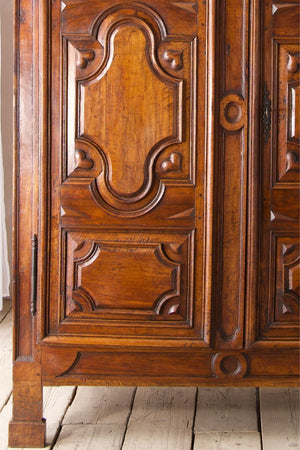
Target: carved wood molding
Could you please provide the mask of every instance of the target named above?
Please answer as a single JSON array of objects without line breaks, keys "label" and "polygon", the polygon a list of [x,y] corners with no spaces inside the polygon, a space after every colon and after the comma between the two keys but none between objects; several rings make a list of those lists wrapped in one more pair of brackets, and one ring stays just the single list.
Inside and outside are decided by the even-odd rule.
[{"label": "carved wood molding", "polygon": [[[175,178],[174,173],[180,174],[180,181],[191,167],[187,160],[182,174],[182,153],[177,151],[171,153],[168,160],[160,161],[161,173],[154,168],[161,153],[170,146],[184,145],[184,151],[188,158],[193,158],[195,136],[193,128],[182,122],[182,109],[190,106],[183,104],[183,78],[192,75],[184,72],[184,61],[188,61],[191,70],[194,63],[196,41],[193,37],[179,38],[175,36],[168,36],[164,22],[158,14],[148,6],[134,2],[127,5],[116,5],[102,12],[94,22],[90,36],[64,36],[66,50],[71,45],[76,51],[76,79],[72,79],[73,63],[71,49],[69,52],[70,58],[65,57],[65,64],[69,73],[67,85],[70,90],[69,97],[68,112],[79,110],[79,121],[66,132],[68,136],[67,150],[68,177],[75,178],[83,177],[91,179],[91,192],[99,205],[111,214],[123,217],[138,217],[148,213],[160,202],[164,195],[165,187],[160,176],[171,173],[172,182]],[[138,73],[138,63],[141,67],[139,84],[143,83],[142,77],[147,76],[147,86],[157,93],[147,98],[146,85],[143,94],[148,104],[143,114],[143,108],[136,109],[132,100],[123,93],[124,98],[123,119],[114,117],[115,111],[113,93],[110,102],[106,103],[105,113],[98,111],[101,100],[110,86],[116,86],[117,68],[123,64],[119,54],[125,52],[127,58],[140,58],[134,63],[125,63],[130,77],[130,67],[135,67],[135,72],[131,77],[136,86]],[[117,159],[115,145],[117,136],[128,136],[123,161]],[[100,122],[107,119],[116,121],[115,134],[105,134],[105,129]],[[125,43],[132,38],[137,46],[136,52],[126,52]],[[143,133],[143,138],[138,136],[137,129],[143,130],[143,124],[147,129],[152,127],[156,134]],[[138,115],[140,126],[131,132],[127,131]],[[183,126],[192,134],[188,138],[190,142],[183,142]],[[126,153],[136,151],[136,157],[126,160]],[[118,102],[122,101],[122,96],[118,95]],[[72,133],[75,133],[75,139],[72,143]],[[99,126],[95,126],[98,115]],[[65,124],[71,124],[67,117]],[[190,102],[196,101],[192,95]],[[155,102],[159,102],[159,107],[155,107]],[[66,0],[66,5],[73,3]],[[145,52],[145,44],[147,51],[147,58]],[[77,155],[81,155],[80,162]],[[65,9],[64,14],[69,12]]]}]

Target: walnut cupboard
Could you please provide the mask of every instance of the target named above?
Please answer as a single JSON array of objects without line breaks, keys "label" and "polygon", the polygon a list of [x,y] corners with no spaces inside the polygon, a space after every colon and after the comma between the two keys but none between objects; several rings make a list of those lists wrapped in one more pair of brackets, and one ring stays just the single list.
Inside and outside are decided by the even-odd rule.
[{"label": "walnut cupboard", "polygon": [[80,385],[296,386],[299,379],[299,178],[300,94],[299,1],[218,0],[15,0],[15,100],[14,337],[14,404],[10,430],[10,446],[44,446],[45,426],[42,409],[42,385]]}]

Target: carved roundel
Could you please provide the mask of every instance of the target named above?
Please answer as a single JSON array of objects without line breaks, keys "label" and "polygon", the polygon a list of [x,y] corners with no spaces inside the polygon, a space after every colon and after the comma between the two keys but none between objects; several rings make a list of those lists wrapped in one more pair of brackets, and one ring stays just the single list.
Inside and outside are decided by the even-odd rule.
[{"label": "carved roundel", "polygon": [[221,100],[220,107],[220,121],[222,126],[227,130],[232,131],[236,131],[240,129],[244,126],[246,114],[245,109],[245,104],[243,98],[237,95],[228,95]]},{"label": "carved roundel", "polygon": [[212,361],[212,369],[213,375],[219,378],[230,378],[228,377],[240,378],[244,377],[247,371],[248,367],[248,362],[245,355],[241,353],[224,352],[218,353],[213,356]]}]

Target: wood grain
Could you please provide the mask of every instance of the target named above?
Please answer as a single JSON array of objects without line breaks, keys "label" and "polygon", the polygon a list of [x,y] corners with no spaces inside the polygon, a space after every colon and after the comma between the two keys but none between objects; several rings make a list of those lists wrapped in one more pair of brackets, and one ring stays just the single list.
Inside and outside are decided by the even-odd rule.
[{"label": "wood grain", "polygon": [[[194,394],[184,387],[206,386],[219,388],[215,391],[199,390],[195,433],[237,431],[256,440],[255,389],[231,391],[222,387],[295,386],[299,383],[299,152],[299,3],[234,0],[187,1],[153,0],[121,2],[117,0],[53,1],[15,0],[15,54],[14,245],[13,312],[14,322],[13,415],[10,427],[10,444],[43,445],[45,433],[42,395],[43,385],[83,385],[63,424],[61,447],[75,433],[71,446],[91,438],[91,446],[102,438],[111,448],[123,441],[125,423],[130,413],[132,388],[125,389],[123,401],[114,389],[84,390],[87,385],[168,386],[167,390],[138,390],[124,445],[132,447],[141,428],[148,438],[146,444],[139,439],[139,447],[150,445],[191,446]],[[119,414],[116,436],[111,438],[112,422],[105,422],[106,414]],[[32,264],[31,239],[37,235],[37,264]],[[220,445],[237,445],[226,435],[218,434]],[[154,417],[151,395],[155,396],[161,424]],[[88,420],[86,431],[81,430],[81,405]],[[203,404],[214,410],[214,419],[207,420]],[[30,294],[36,292],[37,304],[31,309]],[[9,371],[6,350],[1,363]],[[145,414],[150,416],[149,424],[142,425]],[[4,389],[3,404],[10,394]]]},{"label": "wood grain", "polygon": [[194,410],[195,394],[195,388],[138,388],[128,426],[123,446],[123,450],[131,450],[134,448],[138,448],[142,450],[156,450],[171,449],[178,450],[189,449],[192,441],[192,431]]},{"label": "wood grain", "polygon": [[232,432],[254,432],[258,431],[257,426],[256,399],[256,388],[199,388],[195,423],[194,429],[195,433],[200,433],[217,432],[221,433]]},{"label": "wood grain", "polygon": [[124,425],[130,412],[135,392],[135,387],[114,388],[108,387],[79,387],[75,399],[66,414],[63,421],[63,425],[90,424],[100,424],[108,425],[113,424],[120,425]]},{"label": "wood grain", "polygon": [[267,449],[278,450],[288,448],[300,449],[299,407],[300,403],[300,392],[298,388],[281,389],[267,388],[262,388],[260,391],[260,411],[261,419],[262,439],[263,447]]},{"label": "wood grain", "polygon": [[260,435],[258,432],[248,432],[220,433],[214,432],[212,433],[202,433],[196,434],[194,444],[193,450],[231,450],[235,449],[252,450],[261,450]]}]

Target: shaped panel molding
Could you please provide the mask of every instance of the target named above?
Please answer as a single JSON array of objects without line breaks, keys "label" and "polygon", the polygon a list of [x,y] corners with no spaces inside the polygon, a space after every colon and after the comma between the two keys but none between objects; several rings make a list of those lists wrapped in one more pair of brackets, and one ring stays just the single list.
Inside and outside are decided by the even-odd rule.
[{"label": "shaped panel molding", "polygon": [[275,316],[277,321],[299,321],[300,305],[300,247],[296,237],[293,241],[290,239],[278,238],[276,250],[277,251],[276,260],[276,278],[275,307]]},{"label": "shaped panel molding", "polygon": [[[64,35],[65,92],[65,144],[64,158],[66,170],[65,178],[78,178],[78,152],[84,151],[87,155],[80,166],[80,175],[92,181],[91,189],[96,203],[113,214],[129,217],[135,217],[147,213],[160,202],[164,194],[166,181],[161,181],[169,178],[190,184],[194,176],[192,171],[195,148],[195,105],[196,93],[191,96],[191,88],[195,89],[196,40],[193,36],[179,37],[168,35],[163,21],[155,11],[139,2],[126,5],[116,5],[103,12],[94,20],[90,37],[83,35]],[[181,162],[175,164],[179,169],[166,171],[162,162],[166,157],[165,151],[172,146],[171,154],[178,155],[184,162],[181,169]],[[82,148],[83,144],[91,150]]]},{"label": "shaped panel molding", "polygon": [[166,236],[163,242],[157,241],[158,235],[149,235],[147,239],[139,241],[133,234],[127,240],[123,235],[114,236],[114,240],[107,240],[107,235],[102,239],[88,237],[84,238],[79,234],[69,233],[67,237],[67,254],[66,258],[67,284],[66,317],[80,320],[85,317],[89,317],[115,320],[119,319],[124,320],[188,320],[189,303],[187,289],[188,277],[189,237],[184,235]]},{"label": "shaped panel molding", "polygon": [[[300,147],[300,60],[299,43],[294,43],[291,38],[291,43],[286,41],[282,42],[279,40],[274,42],[274,71],[278,72],[277,88],[278,94],[278,102],[277,111],[274,112],[275,118],[274,124],[275,124],[277,148],[277,156],[275,150],[273,156],[274,160],[275,178],[275,183],[290,183],[294,184],[300,181],[299,163]],[[274,74],[275,80],[277,79]]]}]

